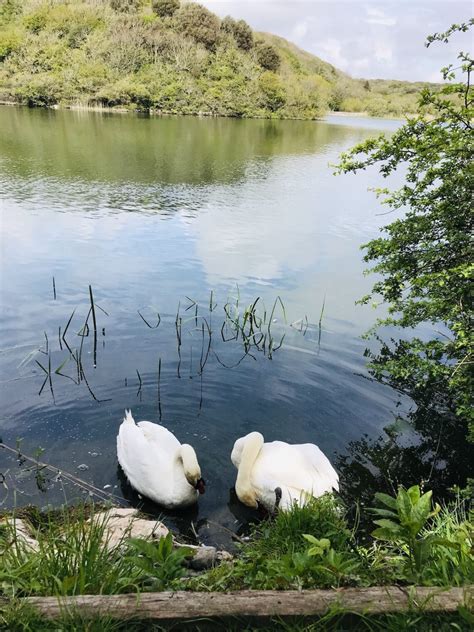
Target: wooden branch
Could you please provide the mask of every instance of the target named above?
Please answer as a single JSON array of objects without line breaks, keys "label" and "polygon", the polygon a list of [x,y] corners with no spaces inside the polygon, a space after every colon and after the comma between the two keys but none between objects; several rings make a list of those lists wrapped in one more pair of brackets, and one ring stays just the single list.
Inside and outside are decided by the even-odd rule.
[{"label": "wooden branch", "polygon": [[432,612],[455,612],[460,605],[473,606],[474,586],[447,588],[386,586],[366,588],[346,588],[333,590],[273,591],[240,591],[223,593],[213,592],[168,592],[114,595],[87,595],[71,597],[27,597],[22,600],[35,608],[45,617],[51,619],[58,618],[66,612],[72,614],[76,611],[82,616],[108,615],[115,618],[131,618],[165,620],[187,619],[197,617],[215,617],[244,616],[259,617],[286,616],[312,616],[325,614],[332,605],[350,613],[379,614],[417,610]]}]

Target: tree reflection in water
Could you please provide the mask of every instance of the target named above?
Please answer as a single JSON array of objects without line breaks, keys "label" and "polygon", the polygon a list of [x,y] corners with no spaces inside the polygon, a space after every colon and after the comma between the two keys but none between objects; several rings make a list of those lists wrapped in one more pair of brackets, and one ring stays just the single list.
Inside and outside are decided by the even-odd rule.
[{"label": "tree reflection in water", "polygon": [[[453,496],[453,488],[465,488],[473,474],[473,446],[468,439],[468,418],[455,415],[454,407],[440,381],[429,379],[420,384],[419,376],[407,375],[402,379],[387,375],[381,376],[372,370],[370,375],[382,382],[409,396],[413,402],[413,409],[404,415],[397,414],[394,423],[384,429],[384,434],[374,440],[365,434],[361,439],[350,442],[346,454],[338,455],[337,464],[341,479],[341,494],[350,507],[355,501],[362,506],[373,506],[375,492],[394,493],[399,485],[408,486],[418,483],[426,489],[431,489],[437,501],[441,501]],[[402,360],[404,350],[403,341],[399,341],[391,348],[384,343],[378,355],[366,352],[374,366],[381,357],[385,363],[389,354],[394,361]],[[362,515],[366,520],[371,516]]]}]

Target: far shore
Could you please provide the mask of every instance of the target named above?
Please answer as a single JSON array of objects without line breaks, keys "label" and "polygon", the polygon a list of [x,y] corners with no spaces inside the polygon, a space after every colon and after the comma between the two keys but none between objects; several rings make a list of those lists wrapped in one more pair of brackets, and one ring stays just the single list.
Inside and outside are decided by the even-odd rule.
[{"label": "far shore", "polygon": [[[145,110],[120,106],[113,106],[91,105],[78,103],[65,105],[57,104],[40,108],[30,108],[33,109],[43,109],[62,110],[85,111],[104,113],[131,114],[144,114],[152,116],[178,116],[212,118],[235,118],[241,120],[277,120],[282,121],[287,120],[318,121],[323,121],[328,116],[334,117],[382,118],[389,120],[403,120],[403,117],[389,116],[381,116],[373,117],[368,112],[328,111],[316,118],[310,119],[294,118],[296,119],[282,118],[260,117],[235,117],[201,111],[190,113],[151,109]],[[13,101],[0,98],[0,106],[28,107],[30,106]]]}]

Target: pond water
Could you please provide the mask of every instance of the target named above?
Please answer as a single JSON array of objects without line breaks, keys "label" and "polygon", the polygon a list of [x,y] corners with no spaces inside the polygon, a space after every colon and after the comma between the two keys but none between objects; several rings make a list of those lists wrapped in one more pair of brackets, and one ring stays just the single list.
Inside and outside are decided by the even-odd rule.
[{"label": "pond water", "polygon": [[[394,130],[399,123],[379,120],[341,118],[318,122],[171,118],[0,108],[0,199],[2,218],[1,271],[1,400],[0,437],[11,447],[21,438],[21,449],[28,455],[43,447],[42,459],[108,491],[138,503],[118,473],[115,438],[125,408],[131,408],[135,418],[161,422],[196,449],[208,490],[193,513],[167,517],[182,529],[192,518],[203,540],[219,539],[219,525],[236,531],[250,516],[236,501],[232,491],[236,473],[229,459],[235,438],[259,429],[267,439],[317,443],[332,461],[362,435],[376,436],[393,418],[398,396],[390,389],[367,379],[363,353],[368,343],[360,338],[377,317],[373,309],[354,305],[374,281],[364,276],[360,245],[376,235],[386,219],[370,188],[381,183],[375,172],[335,177],[331,166],[342,151],[375,133]],[[80,497],[84,492],[47,476],[38,489],[34,475],[0,450],[0,469],[9,485],[0,489],[3,506],[58,503]],[[235,322],[255,300],[255,336],[244,339]],[[96,326],[94,332],[89,285],[95,306]]]}]

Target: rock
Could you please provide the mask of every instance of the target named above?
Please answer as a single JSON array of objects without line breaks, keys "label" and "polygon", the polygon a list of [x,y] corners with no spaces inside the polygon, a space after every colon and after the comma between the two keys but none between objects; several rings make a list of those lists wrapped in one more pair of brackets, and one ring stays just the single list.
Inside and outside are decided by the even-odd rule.
[{"label": "rock", "polygon": [[217,551],[215,547],[209,546],[188,546],[187,548],[191,549],[196,552],[193,557],[186,561],[188,567],[196,571],[206,570],[216,565],[217,557]]},{"label": "rock", "polygon": [[17,540],[24,544],[26,548],[30,549],[30,550],[35,552],[39,550],[39,544],[37,540],[30,535],[30,529],[25,521],[22,520],[22,519],[6,518],[0,522],[0,525],[5,523],[12,526],[15,530]]},{"label": "rock", "polygon": [[229,552],[225,550],[219,550],[221,551],[217,551],[217,560],[219,563],[224,562],[229,562],[233,560],[234,556]]},{"label": "rock", "polygon": [[89,466],[85,464],[81,464],[77,466],[77,470],[81,471],[85,471],[89,469]]},{"label": "rock", "polygon": [[177,546],[185,546],[195,552],[194,556],[186,561],[187,567],[196,571],[202,571],[213,567],[222,562],[232,560],[233,556],[229,552],[222,550],[218,551],[215,547],[202,545],[200,546],[177,544]]},{"label": "rock", "polygon": [[132,508],[112,508],[112,509],[95,514],[92,519],[96,524],[100,524],[105,521],[106,525],[104,543],[108,549],[112,549],[121,544],[124,538],[132,538],[159,539],[168,535],[169,531],[165,525],[159,521],[145,519],[137,517],[137,510]]}]

